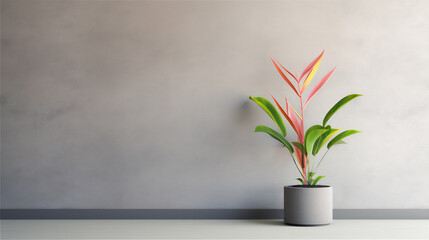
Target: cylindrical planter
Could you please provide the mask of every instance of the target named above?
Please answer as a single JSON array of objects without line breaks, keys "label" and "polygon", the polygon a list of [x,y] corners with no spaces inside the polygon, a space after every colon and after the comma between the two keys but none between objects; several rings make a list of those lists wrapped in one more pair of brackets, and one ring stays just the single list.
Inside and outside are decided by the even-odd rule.
[{"label": "cylindrical planter", "polygon": [[317,225],[326,225],[332,223],[333,209],[333,188],[329,186],[323,185],[313,186],[293,185],[293,186],[284,186],[284,223],[292,225],[314,226]]}]

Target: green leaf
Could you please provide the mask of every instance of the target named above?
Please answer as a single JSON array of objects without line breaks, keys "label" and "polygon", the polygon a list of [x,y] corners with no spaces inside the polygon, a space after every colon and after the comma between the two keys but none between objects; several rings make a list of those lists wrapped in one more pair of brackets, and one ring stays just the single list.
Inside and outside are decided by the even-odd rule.
[{"label": "green leaf", "polygon": [[315,125],[315,126],[310,127],[307,131],[305,135],[305,145],[304,143],[305,149],[305,153],[307,154],[312,152],[312,150],[314,143],[323,133],[327,131],[326,129],[319,125]]},{"label": "green leaf", "polygon": [[305,139],[306,139],[308,135],[312,130],[317,129],[324,129],[324,127],[320,125],[314,125],[312,126],[308,129],[307,130],[305,134],[304,140]]},{"label": "green leaf", "polygon": [[255,132],[264,132],[268,134],[275,139],[279,141],[285,146],[287,147],[291,154],[294,153],[294,150],[290,143],[279,133],[276,131],[266,126],[260,125],[255,128]]},{"label": "green leaf", "polygon": [[338,101],[328,112],[324,118],[323,121],[323,126],[325,126],[327,122],[332,116],[336,111],[337,111],[343,106],[350,101],[357,97],[362,96],[361,94],[351,94],[347,96]]},{"label": "green leaf", "polygon": [[341,129],[327,129],[327,131],[320,136],[315,142],[313,146],[312,153],[313,156],[316,156],[317,154],[324,145],[334,134],[340,130]]},{"label": "green leaf", "polygon": [[302,152],[304,152],[304,147],[302,143],[293,141],[294,142],[290,142],[295,146]]},{"label": "green leaf", "polygon": [[313,180],[313,176],[316,174],[313,172],[309,172],[308,182],[307,180],[308,185],[312,185]]},{"label": "green leaf", "polygon": [[299,178],[295,179],[299,181],[303,184],[304,185],[305,185],[303,179]]},{"label": "green leaf", "polygon": [[260,97],[250,97],[252,96],[248,97],[252,100],[262,108],[272,119],[276,124],[280,130],[283,136],[286,136],[286,128],[284,123],[280,115],[276,109],[267,99]]},{"label": "green leaf", "polygon": [[324,177],[326,176],[320,176],[316,177],[317,178],[313,181],[312,185],[316,185],[319,180]]},{"label": "green leaf", "polygon": [[327,148],[330,149],[333,145],[338,144],[340,144],[340,141],[344,138],[350,135],[357,133],[361,133],[360,131],[356,130],[346,130],[339,134],[331,140],[328,144]]}]

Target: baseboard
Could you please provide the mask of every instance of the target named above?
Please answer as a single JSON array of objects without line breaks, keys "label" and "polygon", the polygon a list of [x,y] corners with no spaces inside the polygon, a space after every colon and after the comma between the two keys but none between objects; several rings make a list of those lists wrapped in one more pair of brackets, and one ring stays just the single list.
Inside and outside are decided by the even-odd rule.
[{"label": "baseboard", "polygon": [[[283,209],[1,209],[0,216],[1,219],[283,219]],[[335,219],[429,219],[429,209],[333,209],[333,215]]]}]

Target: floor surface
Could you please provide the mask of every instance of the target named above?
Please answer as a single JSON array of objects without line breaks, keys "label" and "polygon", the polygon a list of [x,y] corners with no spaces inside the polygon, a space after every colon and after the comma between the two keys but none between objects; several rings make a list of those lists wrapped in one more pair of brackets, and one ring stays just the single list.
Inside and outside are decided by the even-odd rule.
[{"label": "floor surface", "polygon": [[284,225],[281,220],[1,220],[1,239],[7,240],[12,239],[429,239],[429,220],[335,220],[331,225],[314,227],[300,227]]}]

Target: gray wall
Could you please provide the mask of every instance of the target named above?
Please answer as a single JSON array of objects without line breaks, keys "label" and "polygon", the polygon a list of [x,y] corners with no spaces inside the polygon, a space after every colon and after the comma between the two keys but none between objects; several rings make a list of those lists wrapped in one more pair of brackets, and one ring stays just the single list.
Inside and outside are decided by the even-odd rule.
[{"label": "gray wall", "polygon": [[[334,208],[429,208],[429,147],[429,1],[368,0],[362,1],[328,0],[252,1],[76,1],[15,0],[1,2],[1,84],[1,207],[7,208],[282,208],[282,186],[294,183],[298,175],[287,151],[266,135],[252,133],[257,124],[273,125],[262,111],[247,99],[249,95],[268,97],[294,96],[272,66],[268,56],[277,57],[284,65],[296,68],[299,72],[325,48],[326,52],[316,80],[336,65],[337,69],[323,88],[314,98],[307,110],[307,125],[319,123],[326,112],[339,98],[351,93],[360,93],[364,95],[336,114],[331,123],[344,129],[355,128],[365,132],[352,138],[329,154],[319,173],[328,177],[322,181],[335,187]],[[289,131],[288,139],[294,139],[293,132]]]}]

